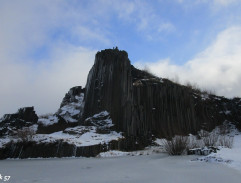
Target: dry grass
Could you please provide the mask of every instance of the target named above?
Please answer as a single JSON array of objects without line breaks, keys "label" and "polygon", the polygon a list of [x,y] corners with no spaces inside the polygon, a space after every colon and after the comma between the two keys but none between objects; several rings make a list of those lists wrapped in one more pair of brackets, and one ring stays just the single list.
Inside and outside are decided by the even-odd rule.
[{"label": "dry grass", "polygon": [[187,150],[189,142],[188,144],[188,137],[182,136],[176,136],[174,137],[170,140],[163,140],[163,143],[165,151],[170,155],[181,155]]},{"label": "dry grass", "polygon": [[209,135],[205,137],[203,137],[203,141],[205,146],[207,147],[211,147],[216,146],[216,144],[218,141],[219,135],[217,134],[210,134],[209,132]]},{"label": "dry grass", "polygon": [[231,149],[233,145],[233,139],[235,138],[231,137],[230,137],[222,135],[222,136],[219,137],[218,145],[221,146],[226,147]]},{"label": "dry grass", "polygon": [[35,131],[31,128],[25,127],[27,128],[24,128],[20,130],[18,130],[16,135],[18,139],[19,139],[23,142],[25,142],[32,141],[34,134],[35,136]]}]

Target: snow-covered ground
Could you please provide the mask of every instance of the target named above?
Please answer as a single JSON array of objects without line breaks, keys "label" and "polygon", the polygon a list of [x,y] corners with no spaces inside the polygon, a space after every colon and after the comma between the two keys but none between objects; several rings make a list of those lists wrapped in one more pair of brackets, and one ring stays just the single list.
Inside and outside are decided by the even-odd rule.
[{"label": "snow-covered ground", "polygon": [[[164,152],[161,138],[154,142],[160,146],[151,146],[143,150],[131,152],[111,151],[101,153],[95,158],[52,158],[48,159],[6,160],[0,161],[0,176],[11,176],[9,182],[16,183],[44,182],[59,183],[74,182],[83,183],[90,183],[94,182],[105,183],[129,183],[145,183],[149,182],[156,183],[156,182],[167,183],[171,182],[178,183],[202,183],[200,182],[211,183],[239,183],[241,179],[241,133],[234,129],[227,135],[234,137],[234,143],[232,149],[220,147],[220,150],[207,156],[199,156],[195,155],[189,156],[169,156]],[[62,139],[64,141],[80,146],[84,146],[102,143],[107,143],[112,140],[116,140],[123,137],[121,134],[113,131],[107,134],[96,134],[97,126],[76,126],[78,127],[68,128],[63,131],[56,132],[51,134],[36,134],[33,139],[38,142],[51,142]],[[10,138],[0,139],[0,147],[4,144],[11,140]],[[217,133],[217,128],[211,133]]]},{"label": "snow-covered ground", "polygon": [[[64,129],[66,130],[56,132],[49,134],[34,134],[31,140],[36,142],[39,143],[44,143],[55,142],[60,140],[67,143],[76,145],[77,146],[88,146],[100,144],[107,144],[111,141],[120,139],[124,137],[121,132],[117,132],[110,129],[110,127],[114,126],[111,119],[109,117],[109,113],[105,111],[104,111],[97,114],[92,117],[94,118],[90,118],[88,119],[92,122],[89,124],[91,124],[95,126],[81,126],[81,125],[74,127]],[[58,122],[58,118],[54,115],[48,115],[44,117],[46,118],[41,118],[37,123],[41,123],[46,126],[51,125]],[[11,136],[5,136],[7,137],[0,138],[0,148],[12,140],[16,142],[17,141],[18,141],[17,137]],[[37,130],[38,125],[33,125],[29,128],[36,132]],[[99,117],[106,117],[106,119],[103,119],[96,122],[96,121],[92,120]],[[108,129],[108,132],[104,133],[100,133],[100,128],[103,129]]]},{"label": "snow-covered ground", "polygon": [[129,156],[137,156],[146,155],[159,154],[164,152],[163,148],[160,146],[149,146],[151,147],[147,147],[143,150],[133,151],[129,152],[125,152],[116,150],[112,150],[105,152],[100,153],[100,154],[96,156],[98,157],[107,158],[112,157]]},{"label": "snow-covered ground", "polygon": [[52,159],[33,160],[5,160],[0,162],[0,173],[4,176],[11,176],[10,181],[12,183],[59,183],[150,183],[204,183],[240,183],[241,177],[241,173],[224,165],[215,163],[204,163],[189,161],[196,158],[196,156],[169,156],[163,153],[156,154],[141,156],[126,156],[111,158],[64,158],[60,159],[56,158]]},{"label": "snow-covered ground", "polygon": [[68,128],[63,131],[65,132],[61,131],[50,134],[36,134],[33,139],[34,141],[39,142],[54,142],[58,140],[63,140],[63,142],[67,142],[71,144],[75,144],[77,146],[88,146],[98,144],[102,144],[107,143],[113,140],[117,140],[124,137],[121,134],[114,131],[110,131],[110,133],[106,134],[102,134],[96,133],[97,127],[93,126],[76,126],[78,127]]},{"label": "snow-covered ground", "polygon": [[[77,146],[89,146],[99,144],[106,144],[113,140],[117,140],[121,138],[124,138],[120,132],[110,131],[109,133],[105,134],[100,134],[96,132],[97,128],[98,127],[92,126],[76,126],[78,127],[68,128],[63,131],[59,131],[54,133],[48,134],[35,134],[32,138],[32,140],[38,143],[44,143],[55,142],[61,140],[70,144],[73,144]],[[0,138],[0,148],[12,140],[16,142],[19,139],[17,139],[13,137],[7,137],[3,138]]]},{"label": "snow-covered ground", "polygon": [[230,150],[230,148],[220,148],[220,150],[215,153],[211,153],[210,155],[202,157],[197,158],[197,161],[200,161],[212,163],[220,163],[224,164],[241,172],[241,136],[240,132],[238,135],[237,132],[235,136],[234,134],[234,141],[233,146]]}]

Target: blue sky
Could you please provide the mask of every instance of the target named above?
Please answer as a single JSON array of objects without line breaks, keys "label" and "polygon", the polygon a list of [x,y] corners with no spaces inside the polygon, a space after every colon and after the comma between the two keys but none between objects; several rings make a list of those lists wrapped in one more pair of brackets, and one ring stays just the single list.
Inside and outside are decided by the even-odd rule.
[{"label": "blue sky", "polygon": [[189,81],[207,89],[214,90],[219,95],[223,95],[228,97],[241,96],[241,87],[240,83],[241,75],[239,68],[241,68],[241,0],[131,0],[41,0],[11,0],[0,0],[0,82],[1,86],[0,97],[0,115],[14,112],[21,106],[35,106],[38,114],[56,111],[64,95],[70,87],[78,85],[85,85],[88,72],[93,64],[95,53],[100,50],[117,46],[121,49],[127,51],[132,64],[140,68],[146,67],[160,77],[177,78],[182,83]]}]

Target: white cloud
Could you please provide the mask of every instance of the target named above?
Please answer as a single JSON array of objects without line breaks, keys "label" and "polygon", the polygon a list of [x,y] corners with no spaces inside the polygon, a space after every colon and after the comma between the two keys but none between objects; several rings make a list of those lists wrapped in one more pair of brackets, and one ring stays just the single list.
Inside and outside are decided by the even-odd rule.
[{"label": "white cloud", "polygon": [[132,26],[134,25],[136,29],[136,30],[140,32],[143,37],[143,35],[149,40],[158,39],[163,32],[173,32],[175,29],[175,25],[162,17],[162,13],[156,11],[154,6],[152,5],[156,5],[148,2],[148,1],[135,0],[133,1],[127,0],[124,0],[120,1],[109,1],[107,2],[112,2],[111,5],[115,12],[118,16],[120,20],[122,20]]},{"label": "white cloud", "polygon": [[[65,38],[61,37],[53,40],[52,36],[56,31],[68,29],[68,31],[73,30],[80,25],[84,26],[87,16],[83,16],[82,11],[76,13],[76,9],[72,8],[63,1],[29,1],[31,0],[17,1],[1,1],[0,10],[1,23],[0,34],[0,82],[1,86],[0,95],[0,116],[6,113],[11,113],[16,112],[18,108],[25,106],[35,106],[38,113],[55,112],[59,106],[62,99],[69,88],[78,85],[84,86],[88,72],[94,61],[94,56],[97,50],[89,49],[76,45],[71,45]],[[96,41],[107,43],[105,36],[96,34],[93,29],[90,33],[83,32],[84,39],[93,39]],[[49,55],[37,60],[31,54],[38,50],[41,46],[47,46]]]},{"label": "white cloud", "polygon": [[[131,30],[136,30],[141,36],[145,36],[151,40],[157,39],[163,36],[163,32],[171,32],[175,29],[175,25],[163,18],[161,12],[157,12],[151,3],[147,1],[136,0],[132,1],[128,0],[118,1],[108,0],[78,1],[52,0],[35,1],[29,0],[15,0],[9,1],[0,1],[0,22],[1,26],[0,31],[0,82],[1,86],[0,95],[0,116],[5,113],[11,113],[16,111],[18,107],[35,105],[38,113],[53,112],[58,108],[62,98],[69,88],[76,85],[84,85],[89,70],[94,60],[95,48],[104,46],[111,47],[114,41],[110,38],[117,37],[118,33],[113,32],[114,28],[110,26],[114,18],[116,24],[124,24],[129,26]],[[226,53],[220,56],[221,62],[224,63],[223,58],[230,59],[232,53],[233,59],[237,61],[240,39],[232,38],[238,33],[234,27],[230,39],[225,32],[219,35],[216,43],[219,44],[230,46],[229,52],[224,48],[213,45],[183,67],[177,66],[173,64],[168,60],[158,62],[149,66],[156,72],[158,67],[162,73],[170,74],[168,72],[175,74],[180,73],[185,80],[191,74],[197,78],[206,70],[210,73],[209,68],[205,68],[203,64],[203,59],[208,64],[213,55]],[[220,73],[229,73],[230,77],[224,81],[233,83],[238,80],[233,68],[238,68],[236,62],[230,63],[219,66],[213,74],[215,78],[220,77]],[[46,55],[37,59],[31,56],[42,47],[47,47]],[[193,74],[192,69],[200,66],[204,71]],[[84,48],[86,41],[88,45],[95,45],[90,48]],[[216,80],[209,80],[204,77],[204,81],[208,81],[211,83]],[[167,73],[163,68],[170,69]],[[223,42],[218,43],[218,40],[223,40]],[[231,40],[236,44],[230,44]],[[223,83],[219,83],[221,89]],[[214,66],[216,63],[210,61]],[[230,86],[230,91],[234,91]],[[97,44],[102,45],[94,47]],[[232,29],[226,30],[230,32]]]},{"label": "white cloud", "polygon": [[182,4],[186,4],[191,5],[196,4],[196,5],[200,3],[208,3],[220,6],[224,6],[231,5],[231,4],[239,2],[239,0],[174,0],[177,2]]},{"label": "white cloud", "polygon": [[[188,81],[195,83],[204,88],[212,90],[215,90],[218,95],[223,95],[229,97],[237,96],[241,97],[241,87],[240,83],[241,79],[241,74],[240,70],[241,66],[241,27],[231,27],[219,33],[216,39],[213,44],[190,60],[184,65],[181,66],[173,64],[169,59],[161,60],[157,62],[153,63],[146,63],[146,64],[152,72],[161,77],[173,78],[177,77],[184,83]],[[143,67],[143,64],[137,63],[136,62],[136,66]]]},{"label": "white cloud", "polygon": [[214,3],[226,6],[233,3],[238,2],[238,0],[214,0]]},{"label": "white cloud", "polygon": [[159,25],[158,30],[158,32],[171,32],[175,30],[175,26],[173,24],[169,23],[161,23],[163,24]]},{"label": "white cloud", "polygon": [[80,85],[85,86],[86,78],[94,60],[95,50],[90,50],[71,46],[69,47],[64,46],[55,49],[52,54],[55,56],[51,58],[51,61],[47,60],[37,66],[22,62],[21,63],[11,62],[1,62],[0,72],[1,84],[0,97],[1,95],[1,103],[0,107],[1,115],[5,113],[11,113],[16,112],[17,109],[24,106],[35,106],[36,111],[41,114],[41,113],[56,112],[64,95],[71,87]]},{"label": "white cloud", "polygon": [[95,31],[97,30],[93,31],[94,30],[84,26],[76,26],[78,27],[74,28],[73,33],[74,35],[78,35],[77,36],[80,40],[91,41],[89,40],[99,41],[106,45],[110,45],[110,40],[103,35],[102,32],[104,31],[97,31],[99,32]]}]

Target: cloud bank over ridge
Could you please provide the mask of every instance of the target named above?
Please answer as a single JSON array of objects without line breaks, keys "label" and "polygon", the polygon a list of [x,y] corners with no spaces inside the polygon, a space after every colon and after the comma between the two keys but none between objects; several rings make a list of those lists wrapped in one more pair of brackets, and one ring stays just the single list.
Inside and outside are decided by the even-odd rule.
[{"label": "cloud bank over ridge", "polygon": [[219,95],[223,95],[227,97],[231,97],[240,96],[241,91],[241,87],[240,83],[241,79],[241,74],[240,70],[241,66],[241,27],[231,27],[219,33],[217,37],[213,43],[207,48],[192,59],[188,61],[183,65],[177,65],[167,58],[156,62],[142,63],[134,63],[140,68],[148,67],[151,72],[161,77],[166,77],[172,79],[178,78],[180,82],[184,84],[189,81],[193,83],[198,85],[204,89],[213,90]]}]

